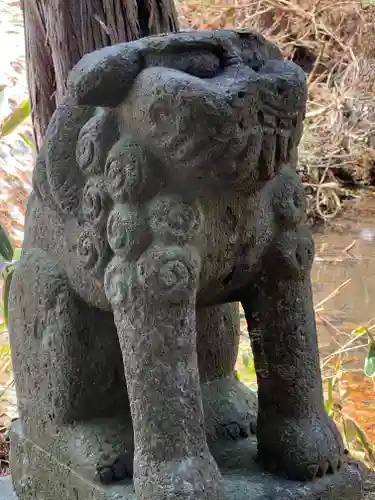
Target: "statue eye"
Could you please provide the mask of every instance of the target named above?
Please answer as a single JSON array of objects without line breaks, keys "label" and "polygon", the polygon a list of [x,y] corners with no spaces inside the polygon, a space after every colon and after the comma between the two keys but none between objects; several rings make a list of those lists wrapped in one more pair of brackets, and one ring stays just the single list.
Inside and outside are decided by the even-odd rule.
[{"label": "statue eye", "polygon": [[165,120],[170,120],[171,116],[171,108],[169,103],[165,101],[158,101],[151,106],[150,111],[150,117],[153,123],[157,124],[163,122],[167,121]]}]

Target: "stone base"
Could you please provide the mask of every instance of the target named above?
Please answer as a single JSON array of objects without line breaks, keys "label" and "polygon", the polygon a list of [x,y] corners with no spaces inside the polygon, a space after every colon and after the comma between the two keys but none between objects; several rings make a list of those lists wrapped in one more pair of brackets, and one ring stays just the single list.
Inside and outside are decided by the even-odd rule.
[{"label": "stone base", "polygon": [[[226,499],[231,500],[309,500],[362,500],[362,482],[358,468],[354,465],[346,465],[339,473],[308,483],[289,481],[264,472],[254,461],[256,450],[256,438],[251,438],[237,442],[229,443],[225,446],[212,450],[225,479]],[[88,481],[76,473],[73,469],[62,463],[22,435],[19,426],[14,426],[11,434],[12,454],[11,459],[13,484],[20,500],[136,500],[131,481],[123,482],[107,487]],[[15,500],[9,491],[4,500]]]}]

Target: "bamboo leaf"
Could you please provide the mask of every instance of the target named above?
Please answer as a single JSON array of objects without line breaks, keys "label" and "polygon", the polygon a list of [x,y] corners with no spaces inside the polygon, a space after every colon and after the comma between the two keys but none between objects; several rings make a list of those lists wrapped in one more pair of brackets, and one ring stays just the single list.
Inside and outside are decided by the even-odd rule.
[{"label": "bamboo leaf", "polygon": [[251,360],[251,362],[249,368],[249,373],[251,377],[255,377],[256,376],[255,361],[253,357]]},{"label": "bamboo leaf", "polygon": [[367,333],[368,329],[365,327],[360,327],[352,331],[352,334],[355,335],[362,335],[366,333]]},{"label": "bamboo leaf", "polygon": [[34,142],[29,139],[25,134],[21,133],[19,133],[19,135],[22,139],[29,147],[33,152],[36,152],[36,148]]},{"label": "bamboo leaf", "polygon": [[30,116],[31,110],[29,100],[27,99],[10,113],[2,122],[0,130],[0,138],[4,137],[8,135],[14,131],[20,124],[24,122],[24,120]]},{"label": "bamboo leaf", "polygon": [[11,283],[14,271],[14,266],[9,266],[9,270],[4,280],[3,287],[3,298],[4,318],[4,322],[6,326],[8,326],[9,300],[9,295]]},{"label": "bamboo leaf", "polygon": [[243,364],[246,369],[250,368],[249,367],[250,362],[249,357],[247,354],[243,354],[242,359]]},{"label": "bamboo leaf", "polygon": [[331,377],[327,379],[327,399],[325,405],[326,411],[329,416],[333,415],[332,414],[333,404],[334,403],[333,390],[334,382],[333,377]]},{"label": "bamboo leaf", "polygon": [[375,376],[375,343],[371,342],[369,345],[369,348],[367,357],[365,361],[364,372],[366,376],[371,378]]},{"label": "bamboo leaf", "polygon": [[[12,261],[19,261],[21,258],[22,252],[22,248],[16,248],[13,253],[12,260]],[[16,262],[12,262],[14,263]]]},{"label": "bamboo leaf", "polygon": [[3,355],[9,355],[10,353],[10,345],[8,344],[6,344],[0,347],[0,354]]},{"label": "bamboo leaf", "polygon": [[347,444],[353,443],[355,439],[357,436],[357,428],[354,421],[353,420],[348,418],[344,418],[343,424],[344,436]]},{"label": "bamboo leaf", "polygon": [[0,224],[0,262],[11,261],[13,256],[14,249],[9,236],[7,232],[4,227]]}]

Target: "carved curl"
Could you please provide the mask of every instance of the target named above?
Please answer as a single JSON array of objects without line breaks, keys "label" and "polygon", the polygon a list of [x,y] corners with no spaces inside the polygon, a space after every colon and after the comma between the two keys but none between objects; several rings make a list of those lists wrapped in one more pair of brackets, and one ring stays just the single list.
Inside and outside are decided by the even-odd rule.
[{"label": "carved curl", "polygon": [[54,201],[61,212],[76,215],[79,206],[84,180],[76,162],[75,152],[75,148],[81,128],[92,115],[92,108],[80,106],[73,102],[68,95],[59,105],[52,117],[46,133],[46,141],[43,150],[45,153],[47,177],[51,195]]},{"label": "carved curl", "polygon": [[108,155],[105,168],[105,176],[107,180],[108,189],[113,199],[117,202],[138,201],[141,193],[145,188],[148,175],[148,169],[150,161],[146,153],[145,148],[136,143],[130,136],[125,136],[115,143]]},{"label": "carved curl", "polygon": [[78,239],[77,246],[77,254],[79,258],[83,263],[85,268],[92,274],[99,277],[103,274],[105,268],[108,262],[110,253],[107,241],[104,234],[100,231],[98,231],[91,227],[86,227],[81,233]]},{"label": "carved curl", "polygon": [[[97,145],[89,133],[84,134],[80,135],[77,145],[76,150],[76,154],[77,162],[82,172],[86,173],[91,170],[92,165],[95,165],[92,169],[94,172],[99,169],[95,168],[97,163],[98,151],[97,152],[98,147]],[[95,173],[100,173],[100,170]]]},{"label": "carved curl", "polygon": [[186,246],[184,247],[172,246],[168,247],[162,246],[154,246],[147,251],[138,261],[137,266],[138,280],[141,285],[152,297],[162,301],[168,301],[172,303],[178,303],[186,301],[192,298],[195,294],[198,284],[198,280],[201,263],[199,255],[193,247]]},{"label": "carved curl", "polygon": [[[112,111],[83,106],[79,106],[68,94],[59,105],[52,118],[46,134],[46,143],[40,156],[45,165],[50,194],[49,195],[57,206],[59,213],[77,216],[85,182],[85,178],[102,173],[104,169],[105,159],[111,146],[118,138],[117,124]],[[37,182],[45,184],[45,179],[40,164]]]},{"label": "carved curl", "polygon": [[113,143],[118,139],[119,135],[117,124],[114,114],[110,111],[101,108],[97,108],[96,113],[91,119],[87,121],[80,131],[78,138],[76,149],[76,156],[77,162],[82,172],[85,176],[100,175],[103,173],[105,165],[105,159]]},{"label": "carved curl", "polygon": [[104,286],[107,299],[112,305],[112,307],[124,307],[130,303],[131,299],[131,294],[134,283],[135,267],[132,263],[125,261],[122,257],[117,255],[110,262],[106,269],[104,279]]},{"label": "carved curl", "polygon": [[120,252],[124,258],[137,258],[149,244],[151,240],[147,225],[142,215],[136,207],[125,204],[116,204],[108,217],[107,228],[107,233],[108,243],[114,252]]},{"label": "carved curl", "polygon": [[106,223],[111,202],[108,194],[105,188],[106,186],[102,178],[98,177],[92,177],[87,182],[84,188],[82,197],[81,206],[82,215],[85,221],[90,223],[96,227],[101,227]]},{"label": "carved curl", "polygon": [[203,222],[203,213],[197,202],[192,205],[185,202],[178,196],[169,195],[157,197],[149,203],[149,223],[151,228],[154,233],[155,237],[166,243],[168,242],[181,244],[190,241],[201,230]]}]

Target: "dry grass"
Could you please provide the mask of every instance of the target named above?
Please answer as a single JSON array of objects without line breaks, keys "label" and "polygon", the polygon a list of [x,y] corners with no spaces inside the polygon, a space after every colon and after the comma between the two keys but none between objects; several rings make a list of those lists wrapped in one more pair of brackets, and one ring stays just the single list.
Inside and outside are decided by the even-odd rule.
[{"label": "dry grass", "polygon": [[179,0],[178,7],[183,29],[209,29],[238,27],[258,30],[281,47],[285,56],[301,65],[308,75],[309,99],[305,132],[300,148],[300,166],[310,202],[310,214],[325,220],[334,217],[341,210],[342,200],[348,196],[347,183],[352,186],[358,183],[373,185],[375,178],[375,110],[374,80],[375,68],[375,40],[373,33],[375,22],[375,5],[359,0],[336,2],[324,0]]}]

